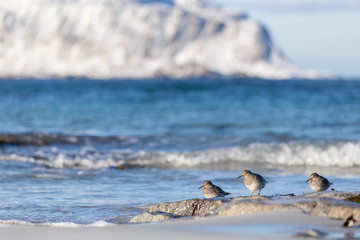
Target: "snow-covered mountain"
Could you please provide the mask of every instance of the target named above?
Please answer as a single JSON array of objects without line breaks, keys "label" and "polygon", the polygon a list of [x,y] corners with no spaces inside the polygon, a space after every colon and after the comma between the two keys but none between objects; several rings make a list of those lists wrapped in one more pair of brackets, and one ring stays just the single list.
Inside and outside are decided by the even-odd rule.
[{"label": "snow-covered mountain", "polygon": [[177,77],[195,76],[207,74],[242,75],[270,78],[315,77],[315,73],[302,70],[287,60],[273,43],[268,32],[263,26],[239,12],[229,12],[201,0],[10,0],[12,1],[0,0],[0,77],[45,76],[82,76],[102,78],[125,77],[138,78],[162,75]]}]

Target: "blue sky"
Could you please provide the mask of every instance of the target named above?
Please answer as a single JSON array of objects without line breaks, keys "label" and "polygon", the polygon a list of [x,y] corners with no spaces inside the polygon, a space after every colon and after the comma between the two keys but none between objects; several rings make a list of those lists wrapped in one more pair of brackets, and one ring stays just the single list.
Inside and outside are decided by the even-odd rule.
[{"label": "blue sky", "polygon": [[272,0],[206,0],[228,8],[234,8],[247,13],[252,18],[264,24],[269,30],[272,36],[273,40],[285,54],[289,58],[299,66],[310,69],[330,71],[345,77],[360,77],[360,0]]}]

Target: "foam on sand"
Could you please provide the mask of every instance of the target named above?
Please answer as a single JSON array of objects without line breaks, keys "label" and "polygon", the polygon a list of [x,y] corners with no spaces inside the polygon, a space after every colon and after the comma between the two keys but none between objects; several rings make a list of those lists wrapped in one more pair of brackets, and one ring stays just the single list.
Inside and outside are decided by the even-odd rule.
[{"label": "foam on sand", "polygon": [[70,222],[32,222],[17,220],[0,220],[0,227],[15,226],[27,226],[46,227],[64,227],[68,228],[79,227],[105,227],[112,226],[115,225],[104,221],[98,221],[87,225],[83,225]]}]

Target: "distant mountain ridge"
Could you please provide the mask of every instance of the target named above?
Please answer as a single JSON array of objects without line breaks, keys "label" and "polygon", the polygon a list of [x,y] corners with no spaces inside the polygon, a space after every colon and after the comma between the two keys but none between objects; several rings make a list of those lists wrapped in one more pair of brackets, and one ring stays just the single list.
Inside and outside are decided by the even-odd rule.
[{"label": "distant mountain ridge", "polygon": [[244,13],[226,11],[212,4],[198,0],[63,0],[14,0],[0,2],[0,77],[84,76],[92,78],[142,78],[158,76],[185,77],[217,74],[226,76],[239,75],[268,78],[317,78],[316,72],[302,70],[287,60],[273,43],[265,27],[247,17]]}]

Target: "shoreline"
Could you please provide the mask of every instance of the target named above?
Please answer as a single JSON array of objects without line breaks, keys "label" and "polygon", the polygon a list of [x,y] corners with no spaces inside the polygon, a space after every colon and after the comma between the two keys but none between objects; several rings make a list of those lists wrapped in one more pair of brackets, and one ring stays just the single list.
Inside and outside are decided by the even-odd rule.
[{"label": "shoreline", "polygon": [[22,227],[0,227],[0,234],[4,239],[31,240],[43,240],[47,239],[60,240],[66,239],[89,240],[102,238],[109,239],[119,239],[119,237],[135,240],[148,238],[153,239],[182,239],[186,238],[202,240],[215,239],[222,237],[229,239],[239,239],[240,236],[248,239],[287,239],[297,237],[303,238],[308,237],[316,238],[319,237],[338,238],[353,237],[360,237],[360,229],[358,224],[351,228],[342,228],[343,221],[316,216],[309,215],[299,210],[276,210],[274,211],[257,213],[246,215],[230,216],[184,219],[159,223],[139,224],[132,224],[102,227]]},{"label": "shoreline", "polygon": [[[294,196],[290,195],[278,197],[237,197],[230,199],[193,199],[176,202],[167,202],[150,206],[149,212],[144,212],[149,215],[158,216],[171,216],[167,218],[154,219],[154,222],[146,223],[140,221],[136,224],[110,225],[105,224],[82,226],[41,225],[35,226],[13,225],[0,225],[0,235],[6,239],[28,240],[65,239],[89,240],[102,238],[109,239],[116,239],[120,237],[133,240],[150,238],[173,239],[182,239],[186,238],[199,240],[218,239],[223,236],[229,239],[237,239],[241,237],[248,239],[280,239],[303,238],[334,238],[339,239],[343,238],[350,239],[360,238],[360,226],[359,222],[360,215],[360,192],[322,192],[305,194],[300,196]],[[343,227],[344,221],[350,215],[355,221],[353,226]],[[198,209],[196,213],[191,207]],[[194,200],[198,205],[194,206]],[[193,214],[187,216],[189,212]]]}]

